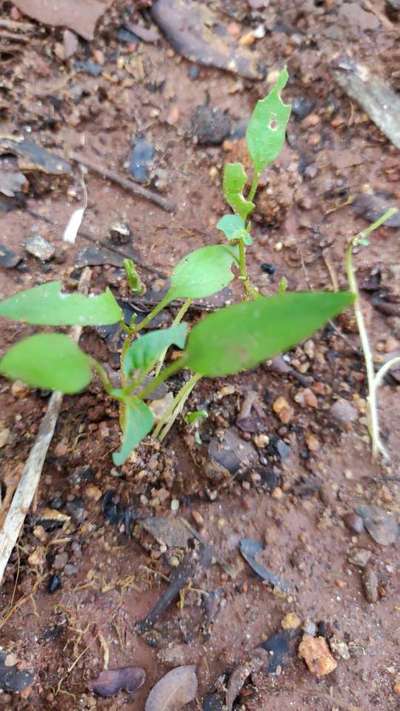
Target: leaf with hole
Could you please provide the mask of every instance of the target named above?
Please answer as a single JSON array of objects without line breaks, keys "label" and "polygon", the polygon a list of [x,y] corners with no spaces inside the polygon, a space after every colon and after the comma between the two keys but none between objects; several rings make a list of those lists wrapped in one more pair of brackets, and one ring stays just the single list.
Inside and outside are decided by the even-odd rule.
[{"label": "leaf with hole", "polygon": [[242,193],[247,181],[247,176],[242,163],[229,163],[224,165],[223,188],[224,196],[226,201],[238,216],[245,220],[254,209],[255,205],[252,201],[246,199]]},{"label": "leaf with hole", "polygon": [[141,400],[134,396],[126,396],[121,406],[122,410],[121,426],[122,428],[122,440],[120,449],[112,455],[113,461],[116,466],[122,466],[131,453],[140,442],[151,430],[154,422],[154,418],[152,413],[148,406]]},{"label": "leaf with hole", "polygon": [[58,390],[67,394],[77,393],[88,385],[92,376],[90,359],[67,335],[52,333],[54,334],[38,334],[20,341],[7,352],[0,361],[0,374],[14,380],[18,379],[31,386],[43,389]]},{"label": "leaf with hole", "polygon": [[146,371],[161,355],[164,351],[173,344],[180,348],[184,348],[187,332],[187,325],[182,323],[166,329],[161,329],[149,332],[133,341],[126,353],[124,358],[123,367],[124,375],[128,376],[134,370]]},{"label": "leaf with hole", "polygon": [[222,231],[228,240],[229,241],[235,241],[242,240],[247,245],[251,245],[253,241],[249,233],[245,228],[245,222],[239,215],[229,214],[224,216],[216,223],[216,228]]},{"label": "leaf with hole", "polygon": [[282,102],[281,93],[288,80],[288,73],[285,67],[280,73],[272,89],[264,99],[258,101],[254,109],[247,128],[246,136],[247,146],[253,165],[255,173],[259,174],[280,155],[284,143],[286,130],[292,107]]},{"label": "leaf with hole", "polygon": [[252,368],[261,362],[289,349],[297,343],[309,337],[315,331],[353,302],[354,296],[349,292],[330,293],[326,292],[308,293],[286,293],[268,297],[259,297],[253,301],[229,306],[207,316],[193,328],[189,336],[185,353],[185,366],[203,376],[215,377],[232,374]]},{"label": "leaf with hole", "polygon": [[99,295],[85,296],[79,293],[65,293],[61,292],[62,282],[54,281],[18,293],[0,303],[0,316],[36,325],[62,326],[73,325],[87,326],[102,325],[110,325],[119,322],[123,317],[122,311],[111,291],[107,289]]},{"label": "leaf with hole", "polygon": [[203,298],[211,295],[225,288],[233,280],[232,266],[237,260],[237,249],[222,244],[203,247],[188,254],[176,265],[171,277],[171,285],[166,298],[170,301],[181,298]]}]

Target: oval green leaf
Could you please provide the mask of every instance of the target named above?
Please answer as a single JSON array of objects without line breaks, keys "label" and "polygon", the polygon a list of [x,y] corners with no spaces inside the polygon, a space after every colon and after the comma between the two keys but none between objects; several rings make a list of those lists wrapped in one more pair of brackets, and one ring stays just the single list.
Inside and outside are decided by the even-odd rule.
[{"label": "oval green leaf", "polygon": [[247,181],[247,176],[242,163],[229,163],[224,165],[223,187],[224,197],[235,213],[245,220],[255,207],[254,203],[246,199],[243,195],[243,190]]},{"label": "oval green leaf", "polygon": [[288,80],[288,73],[285,67],[280,73],[272,89],[265,98],[257,102],[248,125],[246,135],[247,146],[255,171],[258,175],[279,156],[284,144],[286,130],[292,107],[282,102],[281,93]]},{"label": "oval green leaf", "polygon": [[174,344],[180,348],[184,348],[187,332],[187,325],[182,323],[166,329],[161,329],[149,332],[135,340],[128,349],[125,355],[123,365],[123,372],[127,377],[134,370],[140,370],[145,371],[160,357],[164,350]]},{"label": "oval green leaf", "polygon": [[0,374],[14,380],[18,379],[31,386],[44,389],[57,390],[67,394],[77,393],[88,385],[92,377],[90,359],[67,335],[52,333],[54,334],[38,334],[20,341],[9,350],[0,361]]},{"label": "oval green leaf", "polygon": [[113,461],[116,466],[122,466],[134,449],[139,443],[151,430],[153,425],[154,419],[152,412],[144,402],[135,396],[125,397],[122,407],[122,437],[121,448],[112,455]]},{"label": "oval green leaf", "polygon": [[71,325],[91,326],[98,325],[109,325],[119,322],[123,317],[122,311],[109,288],[99,295],[85,296],[79,293],[63,293],[61,281],[53,281],[18,293],[0,303],[0,316],[35,325],[64,326]]},{"label": "oval green leaf", "polygon": [[203,376],[215,377],[232,374],[252,368],[261,362],[287,350],[307,337],[353,302],[354,296],[349,292],[330,293],[326,292],[286,293],[269,297],[259,297],[255,301],[238,304],[224,308],[206,317],[192,329],[187,342],[185,366]]},{"label": "oval green leaf", "polygon": [[196,250],[187,255],[175,268],[171,277],[171,285],[167,295],[169,300],[180,298],[201,298],[209,296],[223,289],[231,282],[234,276],[231,270],[233,263],[237,261],[236,250],[232,247],[221,245],[211,245]]}]

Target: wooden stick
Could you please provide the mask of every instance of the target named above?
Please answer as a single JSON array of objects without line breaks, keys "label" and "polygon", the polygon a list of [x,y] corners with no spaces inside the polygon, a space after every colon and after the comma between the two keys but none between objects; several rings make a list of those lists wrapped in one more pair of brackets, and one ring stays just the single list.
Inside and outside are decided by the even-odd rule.
[{"label": "wooden stick", "polygon": [[128,179],[122,177],[113,171],[108,169],[85,157],[82,157],[74,151],[68,155],[73,160],[95,173],[106,179],[111,181],[135,195],[150,201],[157,205],[164,210],[171,213],[175,211],[175,207],[171,202],[154,192],[139,185]]},{"label": "wooden stick", "polygon": [[[46,455],[54,433],[57,420],[61,407],[63,396],[61,392],[54,392],[50,399],[47,411],[40,425],[38,433],[25,465],[4,522],[4,526],[0,532],[0,587],[1,587],[5,570],[12,552],[16,544],[24,523],[27,514],[31,506],[37,490]],[[79,284],[79,290],[82,294],[88,292],[91,275],[91,270],[87,267],[83,272]],[[70,331],[74,341],[78,343],[83,327],[77,326]]]}]

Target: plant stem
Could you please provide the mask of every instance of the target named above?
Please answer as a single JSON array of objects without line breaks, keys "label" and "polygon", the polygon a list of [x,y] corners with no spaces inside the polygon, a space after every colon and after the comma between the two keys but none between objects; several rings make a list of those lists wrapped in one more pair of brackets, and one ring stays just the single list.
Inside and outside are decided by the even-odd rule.
[{"label": "plant stem", "polygon": [[[244,290],[245,301],[253,299],[258,295],[258,291],[251,283],[248,272],[246,258],[246,247],[243,240],[239,240],[239,268],[240,274],[239,278],[242,282]],[[255,172],[252,181],[249,192],[246,199],[252,202],[257,190],[260,177],[259,173]],[[250,223],[249,219],[246,225],[246,229],[249,229]]]},{"label": "plant stem", "polygon": [[113,393],[115,389],[110,380],[106,371],[102,365],[98,361],[93,358],[90,358],[91,365],[93,369],[97,374],[107,394],[113,397]]},{"label": "plant stem", "polygon": [[[175,326],[179,324],[190,307],[192,303],[192,299],[189,298],[184,301],[177,313],[172,323],[172,326]],[[168,348],[164,350],[160,357],[155,371],[155,375],[158,375],[163,365]],[[153,363],[151,367],[149,370],[153,367]]]},{"label": "plant stem", "polygon": [[153,437],[158,437],[161,442],[164,439],[170,430],[178,416],[182,411],[185,403],[190,394],[202,376],[198,374],[193,374],[187,383],[185,383],[175,397],[172,403],[157,425],[153,433]]},{"label": "plant stem", "polygon": [[360,297],[357,280],[353,265],[353,248],[359,244],[360,240],[364,239],[375,230],[381,226],[384,222],[397,212],[397,209],[392,208],[387,211],[377,220],[367,228],[356,235],[352,238],[347,248],[345,256],[345,267],[350,289],[355,296],[354,311],[364,357],[367,375],[368,393],[367,401],[368,405],[368,426],[372,444],[372,454],[375,459],[379,453],[383,456],[387,457],[386,451],[380,438],[379,417],[377,403],[375,373],[373,357],[369,341],[368,334],[360,302]]},{"label": "plant stem", "polygon": [[168,303],[170,303],[171,299],[168,292],[161,300],[152,310],[140,323],[135,326],[135,333],[136,333],[149,325],[149,324]]},{"label": "plant stem", "polygon": [[252,293],[252,286],[249,277],[247,268],[246,255],[246,248],[243,240],[239,240],[239,269],[240,273],[239,278],[242,282],[244,290],[245,300],[250,300]]},{"label": "plant stem", "polygon": [[185,357],[183,356],[176,360],[171,363],[166,367],[149,383],[146,386],[138,395],[140,399],[144,400],[149,397],[152,392],[157,389],[157,387],[179,370],[183,368],[185,363]]},{"label": "plant stem", "polygon": [[260,177],[260,173],[255,172],[253,176],[253,177],[250,189],[246,199],[252,202],[254,198],[257,190]]}]

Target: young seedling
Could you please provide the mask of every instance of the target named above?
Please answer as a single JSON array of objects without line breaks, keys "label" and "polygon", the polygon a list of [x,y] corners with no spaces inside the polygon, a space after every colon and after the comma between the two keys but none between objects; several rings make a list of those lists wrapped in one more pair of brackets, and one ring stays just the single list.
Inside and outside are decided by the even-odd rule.
[{"label": "young seedling", "polygon": [[[17,343],[0,359],[0,374],[12,379],[20,379],[32,387],[55,390],[71,394],[79,392],[89,384],[94,374],[98,376],[109,396],[119,403],[122,435],[120,449],[112,455],[114,463],[120,467],[141,440],[154,429],[154,416],[146,402],[159,385],[183,368],[191,374],[153,431],[153,435],[163,439],[182,410],[193,388],[202,377],[223,377],[253,368],[305,339],[353,302],[355,296],[350,292],[321,292],[289,293],[283,281],[276,295],[262,297],[251,283],[246,265],[246,248],[252,244],[249,218],[254,208],[254,199],[261,174],[278,156],[283,146],[290,107],[282,102],[280,95],[288,79],[287,71],[283,69],[269,95],[257,103],[247,129],[247,144],[253,168],[250,182],[242,165],[236,162],[225,167],[223,183],[224,196],[234,212],[221,218],[217,226],[225,235],[227,242],[203,247],[187,255],[173,268],[167,293],[146,317],[138,324],[135,319],[128,325],[124,323],[122,310],[110,290],[89,298],[79,294],[63,293],[59,282],[53,282],[18,293],[0,303],[0,316],[31,324],[60,327],[72,325],[90,326],[119,324],[126,337],[122,348],[119,388],[112,385],[102,364],[84,352],[63,333],[38,333]],[[235,269],[243,285],[244,301],[218,310],[206,316],[189,331],[182,320],[193,300],[211,296],[229,285],[235,277]],[[170,327],[142,333],[161,310],[177,300],[181,305]],[[134,264],[129,259],[124,264],[128,283],[134,294],[141,293],[143,288]],[[172,344],[182,350],[181,355],[164,367],[165,354]],[[190,422],[194,427],[200,416],[198,412]]]},{"label": "young seedling", "polygon": [[353,250],[360,246],[369,246],[368,237],[394,215],[399,211],[395,208],[391,208],[367,228],[351,238],[346,251],[345,264],[349,286],[355,297],[354,310],[366,367],[368,394],[367,400],[368,412],[368,427],[371,440],[373,457],[382,456],[385,460],[389,460],[389,456],[382,442],[380,434],[379,415],[377,397],[377,391],[385,376],[393,366],[400,362],[400,357],[395,357],[382,366],[376,375],[375,372],[373,354],[370,346],[368,334],[361,306],[358,285],[355,270],[353,266]]}]

